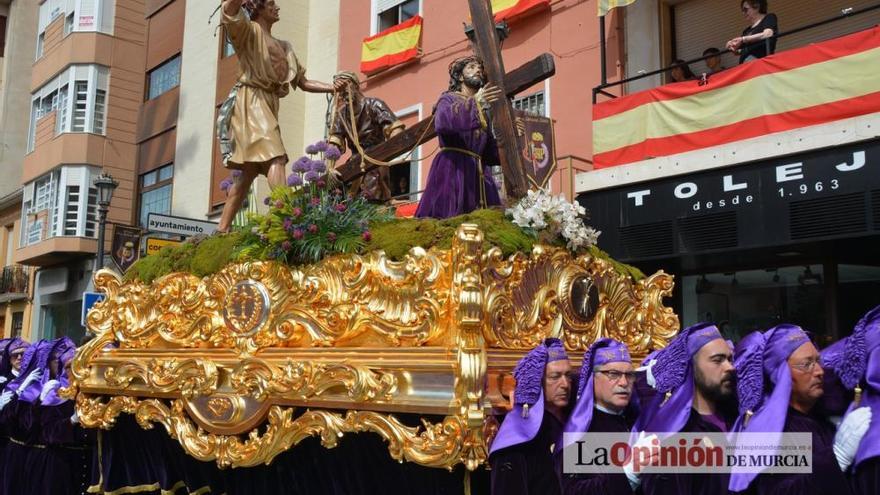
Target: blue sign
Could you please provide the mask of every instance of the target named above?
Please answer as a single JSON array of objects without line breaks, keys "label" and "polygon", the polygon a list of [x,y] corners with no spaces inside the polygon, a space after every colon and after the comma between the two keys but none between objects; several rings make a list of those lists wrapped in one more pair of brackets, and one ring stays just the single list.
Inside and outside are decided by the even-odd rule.
[{"label": "blue sign", "polygon": [[86,325],[86,317],[89,310],[98,302],[102,301],[106,297],[104,293],[94,292],[84,292],[82,302],[81,320],[81,324],[84,328]]}]

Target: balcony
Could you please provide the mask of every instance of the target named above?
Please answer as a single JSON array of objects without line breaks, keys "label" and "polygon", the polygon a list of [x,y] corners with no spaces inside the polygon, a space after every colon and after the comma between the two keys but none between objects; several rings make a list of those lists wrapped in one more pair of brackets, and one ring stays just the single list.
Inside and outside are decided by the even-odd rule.
[{"label": "balcony", "polygon": [[29,282],[31,271],[29,267],[18,265],[12,265],[4,267],[0,276],[0,303],[28,298],[29,290]]}]

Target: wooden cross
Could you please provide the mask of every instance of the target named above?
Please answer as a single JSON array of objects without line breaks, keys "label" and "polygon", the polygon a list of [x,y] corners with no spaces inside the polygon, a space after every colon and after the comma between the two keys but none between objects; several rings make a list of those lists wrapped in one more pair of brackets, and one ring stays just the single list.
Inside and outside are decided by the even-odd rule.
[{"label": "wooden cross", "polygon": [[[552,55],[545,53],[506,74],[500,54],[500,47],[491,10],[490,0],[468,0],[475,33],[474,49],[484,62],[488,80],[500,88],[504,94],[510,97],[555,74],[555,65]],[[526,194],[529,184],[518,146],[512,109],[507,99],[501,99],[492,106],[493,119],[507,194],[511,199],[518,199]],[[382,143],[365,150],[369,156],[381,161],[388,161],[435,137],[435,132],[428,117],[412,127]],[[366,162],[362,170],[360,157],[352,157],[338,168],[344,181],[350,181],[376,167]]]}]

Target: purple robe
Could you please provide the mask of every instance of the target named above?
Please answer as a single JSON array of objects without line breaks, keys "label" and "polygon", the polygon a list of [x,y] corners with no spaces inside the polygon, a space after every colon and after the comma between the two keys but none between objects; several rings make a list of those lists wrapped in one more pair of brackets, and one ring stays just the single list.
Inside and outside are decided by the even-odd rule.
[{"label": "purple robe", "polygon": [[[645,474],[641,476],[642,482],[641,487],[645,495],[711,495],[726,494],[728,491],[729,473],[705,474],[694,474],[658,473],[656,474]],[[680,431],[687,432],[724,433],[728,431],[732,423],[729,419],[716,417],[708,418],[691,409],[691,413],[685,425]],[[723,424],[725,429],[720,428],[718,424]]]},{"label": "purple robe", "polygon": [[[634,493],[625,475],[622,470],[618,473],[576,474],[562,474],[562,493],[566,495],[586,495],[590,494],[601,495],[628,495]],[[609,433],[616,432],[625,433],[630,432],[634,423],[634,418],[625,414],[615,415],[604,412],[598,409],[594,409],[588,432],[593,433]]]},{"label": "purple robe", "polygon": [[851,478],[852,491],[854,495],[875,495],[880,489],[880,457],[874,457],[865,461],[857,466]]},{"label": "purple robe", "polygon": [[[840,469],[833,451],[835,429],[833,424],[814,414],[806,415],[789,407],[784,428],[784,432],[803,432],[812,434],[813,452],[812,474],[772,474],[762,473],[756,478],[754,492],[760,495],[819,495],[823,494],[844,495],[850,494],[849,483]],[[876,489],[870,493],[876,493]]]},{"label": "purple robe", "polygon": [[529,441],[500,449],[491,454],[489,460],[491,468],[491,495],[554,495],[562,493],[551,449],[562,435],[563,425],[553,414],[546,412],[543,416],[542,423],[537,435]]},{"label": "purple robe", "polygon": [[[436,104],[434,125],[438,135],[440,150],[432,162],[425,189],[415,215],[420,218],[427,217],[442,219],[471,212],[481,207],[481,191],[478,165],[482,164],[486,206],[501,205],[498,189],[493,179],[490,167],[499,163],[497,144],[479,110],[475,99],[453,92],[445,92]],[[458,148],[481,156],[481,162],[469,154],[447,148]]]}]

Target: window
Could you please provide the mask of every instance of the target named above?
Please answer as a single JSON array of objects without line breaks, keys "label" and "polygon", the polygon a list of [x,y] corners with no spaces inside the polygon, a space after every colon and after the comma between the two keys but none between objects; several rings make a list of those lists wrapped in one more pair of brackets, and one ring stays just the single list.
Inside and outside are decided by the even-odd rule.
[{"label": "window", "polygon": [[37,53],[37,58],[41,57],[43,53],[44,34],[48,26],[63,15],[63,32],[65,37],[74,32],[103,32],[111,35],[115,0],[44,0],[39,9]]},{"label": "window", "polygon": [[377,22],[377,32],[380,32],[403,22],[419,14],[420,8],[420,0],[377,0],[378,17]]},{"label": "window", "polygon": [[74,19],[74,14],[72,12],[65,17],[64,32],[64,36],[69,35],[73,31]]},{"label": "window", "polygon": [[167,214],[171,212],[171,200],[173,177],[173,165],[167,165],[162,167],[141,175],[140,180],[140,201],[139,216],[140,226],[146,227],[149,213],[156,213]]},{"label": "window", "polygon": [[148,99],[153,99],[178,86],[180,79],[180,64],[181,60],[180,55],[177,55],[149,72],[148,77]]},{"label": "window", "polygon": [[43,53],[44,38],[44,34],[40,33],[38,37],[36,49],[36,57],[34,58],[38,59],[42,57]]},{"label": "window", "polygon": [[101,134],[105,133],[107,88],[109,84],[109,72],[107,68],[95,65],[73,65],[32,95],[33,104],[28,139],[28,153],[32,152],[35,146],[35,134],[38,121],[53,110],[57,112],[55,130],[56,134],[67,132],[87,132]]},{"label": "window", "polygon": [[11,331],[11,337],[19,337],[22,335],[23,325],[23,320],[24,312],[13,312],[12,314]]},{"label": "window", "polygon": [[514,109],[520,110],[532,115],[543,117],[545,116],[545,99],[543,90],[538,92],[524,97],[514,99],[512,103]]},{"label": "window", "polygon": [[68,236],[95,238],[97,230],[97,190],[92,184],[95,177],[101,172],[97,169],[85,166],[72,166],[66,165],[25,185],[23,190],[22,229],[21,243],[22,247],[34,244],[51,237]]},{"label": "window", "polygon": [[0,58],[4,57],[6,36],[7,24],[7,16],[0,16]]}]

